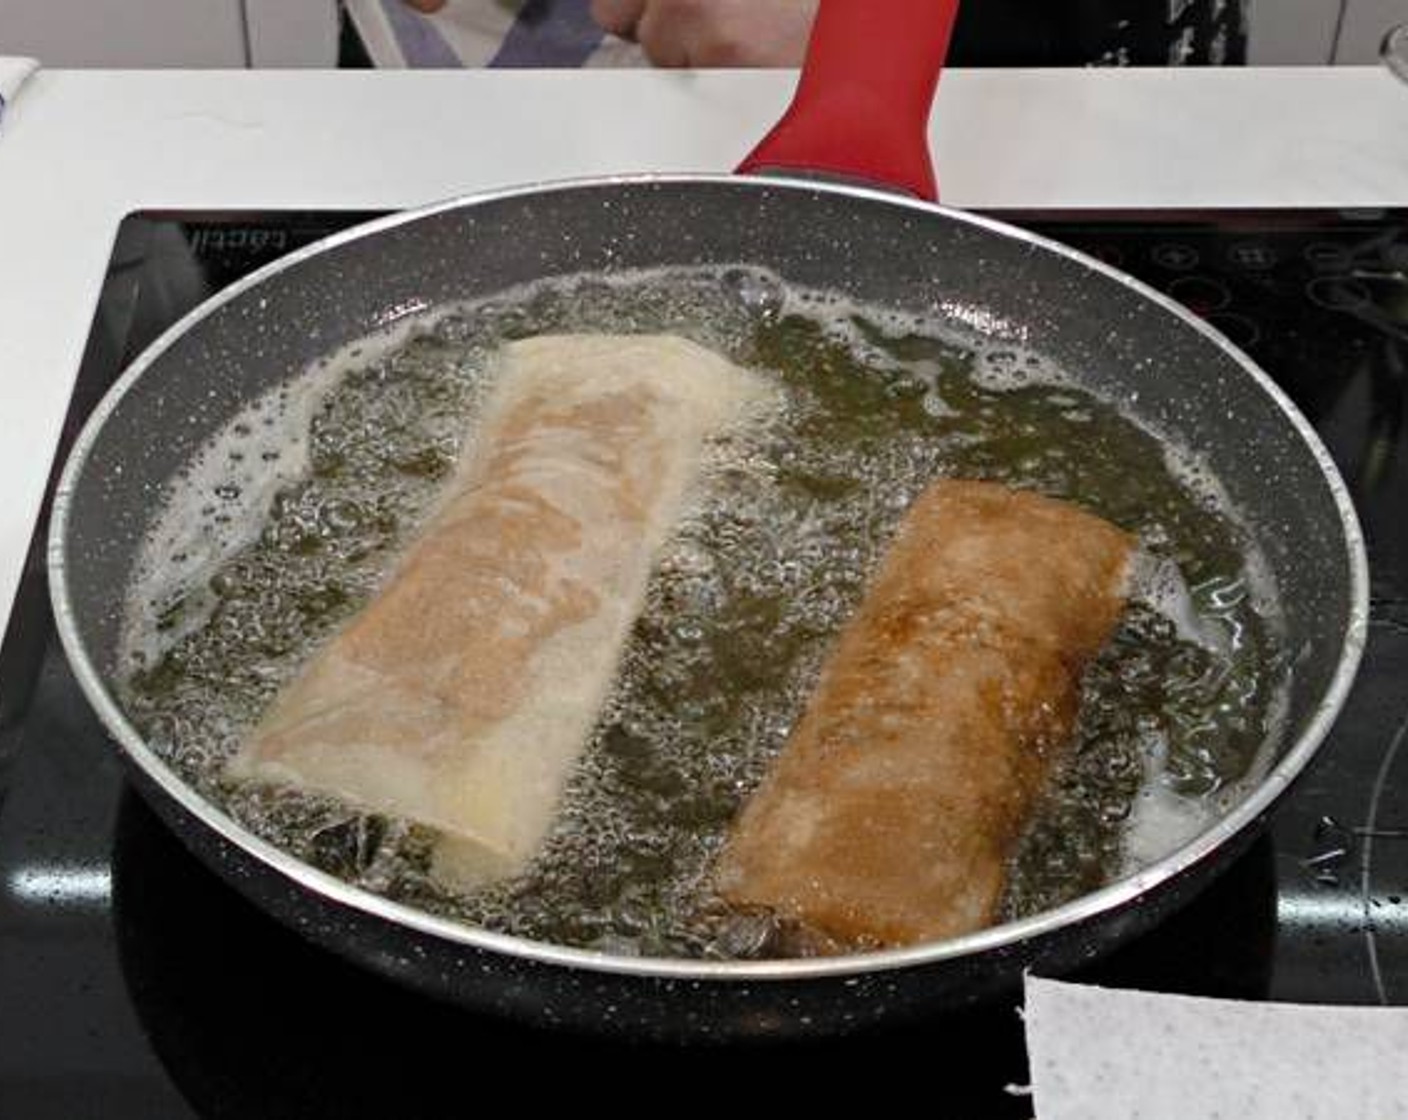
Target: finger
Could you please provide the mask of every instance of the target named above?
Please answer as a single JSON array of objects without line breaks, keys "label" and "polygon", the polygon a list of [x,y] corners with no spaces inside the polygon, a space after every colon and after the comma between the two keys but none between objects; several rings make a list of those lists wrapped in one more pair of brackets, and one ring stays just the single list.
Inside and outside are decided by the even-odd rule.
[{"label": "finger", "polygon": [[592,0],[591,13],[595,21],[607,32],[625,38],[635,38],[637,34],[637,27],[646,8],[646,0]]},{"label": "finger", "polygon": [[819,0],[650,0],[637,27],[637,37],[649,59],[659,67],[759,67],[800,65]]},{"label": "finger", "polygon": [[443,8],[447,0],[404,0],[407,4],[421,12],[429,14],[433,13]]},{"label": "finger", "polygon": [[692,3],[662,3],[658,0],[653,0],[646,6],[636,29],[636,37],[650,62],[658,68],[682,68],[697,64],[696,54],[701,32],[708,31]]}]

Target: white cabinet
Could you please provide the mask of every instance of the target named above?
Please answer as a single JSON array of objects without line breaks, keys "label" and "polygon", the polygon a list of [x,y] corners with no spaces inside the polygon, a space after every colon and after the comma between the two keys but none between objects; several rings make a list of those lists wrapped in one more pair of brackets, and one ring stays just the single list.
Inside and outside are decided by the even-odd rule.
[{"label": "white cabinet", "polygon": [[0,0],[0,55],[32,55],[48,67],[140,67],[205,68],[263,66],[334,66],[337,58],[337,0]]},{"label": "white cabinet", "polygon": [[335,0],[243,0],[249,39],[250,65],[257,67],[331,67],[336,65],[338,48],[338,8]]},{"label": "white cabinet", "polygon": [[1379,45],[1388,28],[1399,23],[1408,23],[1408,0],[1251,0],[1250,62],[1255,65],[1275,65],[1372,64],[1377,62]]},{"label": "white cabinet", "polygon": [[1338,46],[1336,61],[1343,64],[1370,63],[1378,60],[1380,47],[1387,29],[1395,25],[1408,23],[1408,0],[1351,0],[1347,10]]}]

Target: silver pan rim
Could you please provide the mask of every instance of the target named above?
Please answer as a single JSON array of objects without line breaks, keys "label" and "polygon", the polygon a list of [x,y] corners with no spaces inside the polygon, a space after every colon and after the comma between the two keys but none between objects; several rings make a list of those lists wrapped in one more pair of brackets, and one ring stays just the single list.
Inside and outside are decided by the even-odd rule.
[{"label": "silver pan rim", "polygon": [[[331,902],[450,943],[551,966],[665,981],[753,983],[816,980],[904,970],[1015,947],[1138,903],[1143,896],[1204,861],[1267,814],[1319,749],[1348,696],[1366,644],[1369,612],[1369,574],[1364,538],[1346,484],[1317,433],[1283,391],[1238,347],[1167,296],[1096,258],[996,219],[859,186],[791,177],[749,177],[712,173],[678,174],[641,173],[580,178],[522,185],[456,197],[359,224],[289,254],[235,282],[188,313],[159,336],[117,380],[87,420],[67,459],[54,499],[47,548],[51,601],[61,642],[80,687],[99,718],[132,762],[181,808],[227,842],[299,886]],[[1275,403],[1317,462],[1339,514],[1347,550],[1350,612],[1335,674],[1305,728],[1283,757],[1219,820],[1156,863],[1049,911],[945,941],[830,958],[738,961],[627,957],[511,936],[435,916],[355,887],[292,857],[243,827],[188,786],[144,741],[107,690],[80,637],[69,596],[66,551],[74,494],[94,443],[125,394],[176,340],[223,306],[265,280],[328,250],[449,210],[522,197],[625,186],[686,187],[696,185],[830,194],[901,207],[991,231],[1057,254],[1125,286],[1196,331],[1231,360]]]}]

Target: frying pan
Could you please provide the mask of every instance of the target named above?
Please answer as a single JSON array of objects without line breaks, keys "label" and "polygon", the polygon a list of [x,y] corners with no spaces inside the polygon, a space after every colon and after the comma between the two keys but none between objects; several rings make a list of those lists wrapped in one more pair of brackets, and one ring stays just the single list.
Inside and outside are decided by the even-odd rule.
[{"label": "frying pan", "polygon": [[[137,360],[95,412],[68,461],[55,502],[49,559],[57,626],[79,682],[127,760],[136,788],[203,861],[265,909],[324,946],[430,994],[531,1021],[666,1038],[739,1038],[828,1033],[963,1005],[1011,987],[1024,968],[1058,972],[1096,956],[1168,915],[1238,854],[1323,740],[1348,691],[1364,643],[1368,580],[1363,542],[1341,478],[1307,422],[1249,358],[1179,306],[1106,265],[1012,227],[938,206],[922,136],[956,6],[951,0],[890,2],[883,25],[863,0],[827,0],[816,26],[797,100],[744,168],[809,169],[832,181],[707,175],[631,176],[496,191],[392,217],[338,235],[248,277],[185,317]],[[166,480],[247,403],[325,354],[422,308],[483,296],[554,274],[738,263],[760,264],[798,285],[839,290],[863,302],[924,314],[940,308],[1086,375],[1087,387],[1203,457],[1247,522],[1284,602],[1284,640],[1294,662],[1284,729],[1265,774],[1226,815],[1160,862],[1052,911],[941,943],[830,959],[759,962],[712,962],[631,958],[517,939],[429,915],[345,884],[278,851],[196,794],[144,742],[113,699],[121,596]],[[915,198],[857,186],[854,180],[885,183]]]}]

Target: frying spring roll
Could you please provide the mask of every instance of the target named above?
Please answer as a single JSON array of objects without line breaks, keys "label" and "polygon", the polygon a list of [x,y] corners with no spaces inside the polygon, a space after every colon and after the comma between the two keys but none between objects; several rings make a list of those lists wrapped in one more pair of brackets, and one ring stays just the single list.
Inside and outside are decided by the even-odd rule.
[{"label": "frying spring roll", "polygon": [[765,394],[762,381],[693,343],[669,336],[548,336],[510,344],[475,439],[440,507],[376,597],[320,651],[279,698],[230,765],[229,774],[317,791],[440,830],[433,873],[452,886],[468,886],[516,873],[533,857],[553,819],[563,785],[599,714],[630,625],[640,609],[653,555],[672,529],[701,461],[704,439]]},{"label": "frying spring roll", "polygon": [[829,657],[807,710],[766,779],[739,815],[716,867],[716,886],[731,903],[766,907],[801,927],[801,943],[818,952],[900,945],[955,936],[993,923],[1008,862],[1051,767],[1075,726],[1081,669],[1107,641],[1123,608],[1126,570],[1134,542],[1122,531],[1073,505],[989,483],[942,481],[931,485],[912,505],[866,597]]}]

